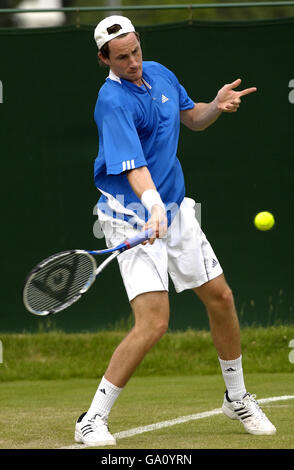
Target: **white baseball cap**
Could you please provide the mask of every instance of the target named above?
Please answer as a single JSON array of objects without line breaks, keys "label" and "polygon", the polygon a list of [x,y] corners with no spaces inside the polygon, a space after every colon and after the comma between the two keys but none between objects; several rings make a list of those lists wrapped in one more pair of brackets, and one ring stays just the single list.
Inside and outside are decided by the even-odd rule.
[{"label": "white baseball cap", "polygon": [[[107,17],[100,22],[98,24],[95,29],[94,34],[94,38],[99,50],[101,49],[104,44],[122,34],[126,33],[135,32],[135,29],[133,25],[130,20],[126,17],[115,15]],[[108,33],[108,28],[115,25],[119,25],[121,28],[117,32],[113,33]]]}]

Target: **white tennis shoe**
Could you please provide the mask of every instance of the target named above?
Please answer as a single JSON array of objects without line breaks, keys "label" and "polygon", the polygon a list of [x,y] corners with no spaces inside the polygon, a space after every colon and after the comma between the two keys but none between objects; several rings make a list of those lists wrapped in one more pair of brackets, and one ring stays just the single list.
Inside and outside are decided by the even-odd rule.
[{"label": "white tennis shoe", "polygon": [[269,420],[259,406],[255,399],[256,395],[251,395],[250,393],[246,393],[242,400],[238,401],[231,401],[226,390],[222,407],[223,413],[228,417],[232,419],[236,419],[242,422],[246,431],[251,434],[260,435],[271,435],[276,433],[276,428]]},{"label": "white tennis shoe", "polygon": [[75,432],[75,441],[81,443],[85,444],[87,446],[101,446],[116,445],[116,441],[114,437],[110,434],[108,426],[106,422],[97,414],[89,419],[86,417],[86,413],[83,413],[78,419],[76,423]]}]

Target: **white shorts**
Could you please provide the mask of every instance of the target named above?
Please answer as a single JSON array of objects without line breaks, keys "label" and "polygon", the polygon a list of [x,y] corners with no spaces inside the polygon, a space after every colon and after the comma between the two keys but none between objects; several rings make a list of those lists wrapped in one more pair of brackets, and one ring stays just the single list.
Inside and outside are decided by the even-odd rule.
[{"label": "white shorts", "polygon": [[[177,293],[185,290],[198,287],[221,274],[222,268],[211,246],[202,230],[195,216],[195,201],[190,198],[184,198],[179,210],[168,230],[165,238],[155,240],[154,244],[139,245],[120,254],[117,258],[121,274],[129,300],[130,301],[140,294],[155,291],[168,291],[169,275]],[[105,236],[107,246],[111,247],[120,243],[125,239],[133,236],[139,232],[123,220],[113,218],[98,211],[99,221]]]}]

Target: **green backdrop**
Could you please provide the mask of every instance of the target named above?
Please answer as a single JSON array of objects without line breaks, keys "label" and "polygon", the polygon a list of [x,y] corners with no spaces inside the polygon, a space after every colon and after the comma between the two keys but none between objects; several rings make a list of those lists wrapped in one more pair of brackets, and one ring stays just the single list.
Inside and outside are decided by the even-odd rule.
[{"label": "green backdrop", "polygon": [[[195,133],[183,128],[179,145],[179,155],[186,177],[187,195],[195,198],[202,208],[202,227],[220,259],[227,279],[234,292],[241,323],[267,325],[278,321],[293,322],[293,210],[292,206],[294,101],[291,97],[294,75],[294,19],[245,23],[223,23],[197,22],[138,28],[141,34],[144,59],[159,61],[173,70],[195,101],[210,101],[223,84],[242,78],[242,87],[257,86],[259,92],[245,97],[238,113],[224,115],[206,131]],[[92,212],[99,195],[93,183],[93,164],[99,147],[93,113],[98,90],[104,81],[107,71],[98,66],[92,26],[30,30],[0,29],[0,135],[2,204],[1,283],[2,287],[0,331],[32,331],[46,325],[46,320],[29,314],[22,305],[21,291],[25,275],[37,262],[55,252],[71,248],[99,248],[104,246],[104,240],[95,238],[93,228],[96,219]],[[117,265],[112,264],[81,302],[53,318],[55,326],[66,331],[91,331],[112,325],[129,317],[130,311]],[[176,295],[171,284],[171,329],[207,328],[208,324],[204,308],[195,295],[189,292]],[[259,232],[252,226],[255,213],[263,210],[272,211],[276,219],[275,228],[268,232]]]}]

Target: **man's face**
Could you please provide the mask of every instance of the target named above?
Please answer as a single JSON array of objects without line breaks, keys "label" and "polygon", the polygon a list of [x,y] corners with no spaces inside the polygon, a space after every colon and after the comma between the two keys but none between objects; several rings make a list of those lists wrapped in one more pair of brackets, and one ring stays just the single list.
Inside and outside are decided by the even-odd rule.
[{"label": "man's face", "polygon": [[118,77],[119,77],[137,84],[141,86],[142,68],[142,52],[140,43],[134,33],[129,33],[126,37],[112,39],[109,43],[109,58],[107,59],[100,55],[99,54],[100,59],[104,61]]}]

